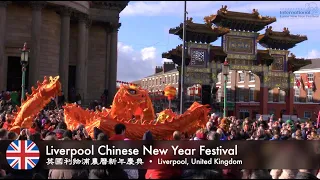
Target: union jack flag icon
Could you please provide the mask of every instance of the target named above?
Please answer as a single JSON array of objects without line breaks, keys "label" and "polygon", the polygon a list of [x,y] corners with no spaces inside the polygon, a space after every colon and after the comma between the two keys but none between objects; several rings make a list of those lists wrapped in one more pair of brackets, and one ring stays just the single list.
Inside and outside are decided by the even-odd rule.
[{"label": "union jack flag icon", "polygon": [[8,163],[13,169],[20,170],[30,170],[34,168],[37,164],[39,160],[40,156],[40,153],[38,148],[36,144],[30,140],[14,140],[8,147],[6,153],[6,158]]}]

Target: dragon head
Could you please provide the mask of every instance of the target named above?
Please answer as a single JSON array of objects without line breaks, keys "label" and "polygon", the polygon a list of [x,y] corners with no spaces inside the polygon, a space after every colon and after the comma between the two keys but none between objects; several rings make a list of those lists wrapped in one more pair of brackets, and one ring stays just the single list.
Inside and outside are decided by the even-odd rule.
[{"label": "dragon head", "polygon": [[145,103],[148,96],[148,95],[147,91],[138,86],[134,85],[121,85],[119,91],[122,95],[122,99],[123,98],[129,101],[128,102],[137,104],[141,104]]},{"label": "dragon head", "polygon": [[59,76],[54,77],[54,79],[51,75],[48,80],[47,76],[46,78],[45,76],[44,79],[43,85],[42,85],[40,90],[41,96],[49,97],[53,97],[61,95],[61,83],[59,81]]},{"label": "dragon head", "polygon": [[111,114],[116,114],[117,110],[122,109],[127,109],[129,113],[130,112],[135,116],[142,115],[141,118],[150,120],[151,119],[155,120],[154,119],[154,111],[152,103],[150,98],[148,95],[148,91],[138,86],[134,85],[120,85],[120,87],[114,98],[114,100],[112,106],[112,110]]}]

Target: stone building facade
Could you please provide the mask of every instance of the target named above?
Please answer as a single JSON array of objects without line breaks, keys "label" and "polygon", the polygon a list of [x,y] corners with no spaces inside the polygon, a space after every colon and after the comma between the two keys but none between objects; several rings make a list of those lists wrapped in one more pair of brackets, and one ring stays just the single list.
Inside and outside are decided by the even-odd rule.
[{"label": "stone building facade", "polygon": [[[121,25],[119,21],[119,14],[127,5],[129,1],[29,1],[11,1],[0,1],[0,90],[18,89],[22,86],[16,88],[17,81],[21,80],[21,74],[19,79],[19,72],[13,73],[19,65],[20,49],[26,41],[30,49],[30,54],[27,77],[27,81],[28,89],[35,85],[38,80],[42,81],[44,76],[54,76],[59,75],[63,88],[64,94],[68,96],[70,89],[75,88],[75,91],[81,95],[82,99],[86,102],[99,98],[104,89],[108,89],[109,96],[113,97],[116,92],[117,58],[117,53],[118,31]],[[109,98],[112,102],[113,98]]]},{"label": "stone building facade", "polygon": [[150,92],[154,92],[163,91],[165,87],[165,86],[170,85],[174,87],[178,88],[179,76],[178,70],[176,68],[174,63],[168,62],[166,62],[162,65],[164,66],[157,66],[155,69],[155,74],[151,75],[146,77],[141,80],[141,86],[145,89],[146,89]]}]

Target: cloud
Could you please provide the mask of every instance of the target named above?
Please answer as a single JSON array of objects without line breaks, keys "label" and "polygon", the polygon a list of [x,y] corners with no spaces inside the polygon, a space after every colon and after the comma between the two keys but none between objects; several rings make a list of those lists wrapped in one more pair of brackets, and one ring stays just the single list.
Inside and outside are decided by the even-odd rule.
[{"label": "cloud", "polygon": [[172,62],[172,60],[171,59],[163,58],[162,59],[162,63],[167,62]]},{"label": "cloud", "polygon": [[162,63],[162,58],[158,58],[158,53],[156,48],[151,46],[152,47],[146,47],[140,50],[135,50],[132,46],[124,44],[125,43],[119,42],[118,43],[118,59],[117,80],[119,80],[129,82],[141,79],[142,78],[153,74],[155,66]]},{"label": "cloud", "polygon": [[118,45],[118,50],[123,53],[129,53],[134,51],[132,47],[127,45],[122,44],[124,43],[119,42]]},{"label": "cloud", "polygon": [[307,58],[310,59],[320,58],[320,51],[314,49],[312,50],[308,53]]},{"label": "cloud", "polygon": [[141,51],[141,56],[143,61],[150,60],[151,60],[155,59],[156,55],[156,48],[154,47],[145,47],[147,48],[143,48]]}]

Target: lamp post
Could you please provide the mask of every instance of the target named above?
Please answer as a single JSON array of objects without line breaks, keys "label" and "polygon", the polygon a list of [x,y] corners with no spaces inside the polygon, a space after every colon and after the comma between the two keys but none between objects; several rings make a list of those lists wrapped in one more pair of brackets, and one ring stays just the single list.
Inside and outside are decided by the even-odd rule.
[{"label": "lamp post", "polygon": [[21,104],[24,101],[25,97],[25,80],[26,68],[28,64],[28,54],[30,51],[27,47],[27,43],[25,42],[23,47],[24,48],[20,49],[21,53],[21,58],[20,62],[22,67],[22,84],[21,89],[22,87],[21,96]]},{"label": "lamp post", "polygon": [[223,68],[222,69],[224,77],[224,115],[223,113],[224,117],[227,117],[227,109],[226,111],[227,103],[227,90],[226,86],[227,88],[228,77],[230,69],[230,66],[227,60],[226,58],[223,64]]},{"label": "lamp post", "polygon": [[186,26],[187,6],[187,1],[184,1],[184,13],[183,30],[183,44],[182,57],[181,69],[180,71],[181,75],[181,79],[180,96],[180,114],[183,114],[184,110],[184,75],[185,67],[186,45]]}]

